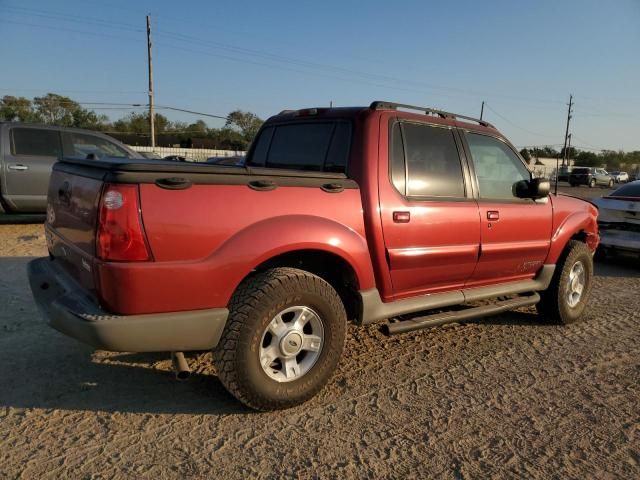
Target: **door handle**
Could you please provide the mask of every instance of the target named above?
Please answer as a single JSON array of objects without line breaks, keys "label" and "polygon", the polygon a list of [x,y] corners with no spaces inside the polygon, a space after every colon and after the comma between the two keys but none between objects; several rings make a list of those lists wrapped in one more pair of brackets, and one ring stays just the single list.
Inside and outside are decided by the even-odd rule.
[{"label": "door handle", "polygon": [[270,191],[277,188],[277,184],[270,180],[253,180],[248,183],[249,188],[258,191]]},{"label": "door handle", "polygon": [[487,219],[493,221],[499,220],[499,211],[487,211]]},{"label": "door handle", "polygon": [[16,164],[12,165],[8,165],[8,169],[19,171],[23,171],[28,170],[28,166],[20,164]]},{"label": "door handle", "polygon": [[393,214],[393,221],[396,223],[409,223],[410,221],[410,212],[408,211],[394,211]]}]

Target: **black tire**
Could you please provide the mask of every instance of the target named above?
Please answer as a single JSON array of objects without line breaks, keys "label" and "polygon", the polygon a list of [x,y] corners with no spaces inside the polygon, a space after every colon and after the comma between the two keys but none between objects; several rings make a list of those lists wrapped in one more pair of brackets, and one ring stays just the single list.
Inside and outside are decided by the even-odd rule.
[{"label": "black tire", "polygon": [[[305,271],[291,268],[275,268],[255,274],[247,279],[239,286],[230,303],[230,315],[218,345],[213,351],[213,357],[220,381],[230,393],[247,406],[263,411],[287,408],[303,403],[318,393],[331,377],[341,356],[345,342],[347,317],[342,301],[332,286],[319,277]],[[264,333],[276,315],[291,306],[305,306],[316,312],[322,323],[324,339],[317,359],[311,368],[297,379],[291,381],[279,382],[268,376],[260,363],[260,354]]]},{"label": "black tire", "polygon": [[589,188],[594,188],[596,185],[597,184],[596,179],[591,179],[589,182]]},{"label": "black tire", "polygon": [[[583,242],[572,240],[568,244],[559,260],[551,283],[548,289],[540,294],[541,300],[537,305],[538,313],[548,322],[566,325],[574,322],[580,319],[587,304],[590,291],[592,286],[593,270],[593,262],[591,252]],[[584,288],[578,302],[574,306],[570,305],[567,289],[571,271],[578,262],[581,262],[584,268],[585,275]]]}]

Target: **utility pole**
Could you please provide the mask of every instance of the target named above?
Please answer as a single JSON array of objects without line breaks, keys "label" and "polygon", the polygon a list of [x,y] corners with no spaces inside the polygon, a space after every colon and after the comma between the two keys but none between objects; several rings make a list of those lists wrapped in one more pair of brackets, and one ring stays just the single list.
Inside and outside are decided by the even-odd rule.
[{"label": "utility pole", "polygon": [[480,120],[484,119],[483,118],[483,114],[485,102],[483,99],[481,107]]},{"label": "utility pole", "polygon": [[566,160],[568,156],[567,153],[567,144],[569,137],[569,127],[572,111],[573,102],[572,100],[572,96],[570,93],[570,98],[568,106],[568,110],[566,128],[564,144],[563,153],[563,161],[562,165],[565,166],[566,164]]},{"label": "utility pole", "polygon": [[568,139],[566,153],[567,162],[567,166],[569,166],[570,160],[570,156],[571,142],[572,134],[568,134]]},{"label": "utility pole", "polygon": [[155,149],[156,143],[155,139],[154,110],[154,103],[153,80],[152,50],[151,31],[151,19],[149,15],[146,16],[147,32],[148,60],[148,73],[149,85],[148,89],[149,101],[150,134],[151,142],[151,147]]}]

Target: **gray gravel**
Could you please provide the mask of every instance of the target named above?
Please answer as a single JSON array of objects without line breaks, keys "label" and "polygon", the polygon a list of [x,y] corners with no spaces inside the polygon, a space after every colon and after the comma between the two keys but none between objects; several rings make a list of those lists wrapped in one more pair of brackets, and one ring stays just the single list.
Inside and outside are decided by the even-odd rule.
[{"label": "gray gravel", "polygon": [[597,279],[585,320],[569,327],[543,325],[530,308],[475,323],[438,328],[391,338],[383,337],[376,328],[350,329],[345,355],[331,383],[313,401],[289,411],[260,414],[245,409],[224,391],[210,365],[210,353],[188,355],[196,373],[184,384],[173,380],[168,355],[96,352],[47,328],[39,317],[27,286],[25,264],[35,255],[43,254],[41,226],[0,226],[0,478],[336,478],[626,478],[640,478],[640,262],[623,259],[596,266]]}]

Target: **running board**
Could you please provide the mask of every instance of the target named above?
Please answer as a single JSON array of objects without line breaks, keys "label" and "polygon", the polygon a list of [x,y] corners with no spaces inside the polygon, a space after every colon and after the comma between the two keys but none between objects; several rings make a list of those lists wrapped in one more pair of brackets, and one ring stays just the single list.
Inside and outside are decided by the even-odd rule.
[{"label": "running board", "polygon": [[387,335],[393,335],[430,327],[437,326],[449,323],[464,321],[497,314],[521,307],[535,304],[539,302],[540,298],[539,294],[535,292],[531,294],[497,302],[493,304],[467,308],[467,309],[456,311],[443,312],[407,320],[384,324],[381,330]]}]

